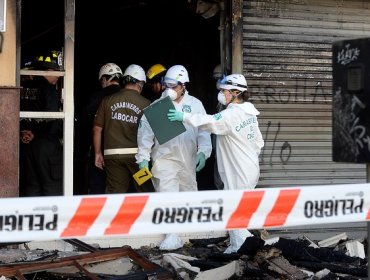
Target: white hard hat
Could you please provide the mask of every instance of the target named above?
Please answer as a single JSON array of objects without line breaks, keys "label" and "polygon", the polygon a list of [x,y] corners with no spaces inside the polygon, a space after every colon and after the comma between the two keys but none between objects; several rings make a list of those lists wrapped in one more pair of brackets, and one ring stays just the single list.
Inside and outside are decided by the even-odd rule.
[{"label": "white hard hat", "polygon": [[130,64],[126,69],[123,75],[124,77],[129,76],[130,76],[135,79],[139,81],[147,82],[146,81],[146,75],[144,70],[141,66],[134,64]]},{"label": "white hard hat", "polygon": [[119,78],[120,76],[121,78],[123,74],[121,68],[117,65],[114,63],[108,63],[104,65],[100,68],[99,75],[99,80],[101,79],[103,75],[115,76]]},{"label": "white hard hat", "polygon": [[183,84],[187,82],[189,82],[189,78],[188,73],[185,67],[181,65],[174,65],[168,69],[164,77],[164,82],[167,83],[179,83]]},{"label": "white hard hat", "polygon": [[242,74],[232,74],[227,76],[220,81],[218,85],[220,89],[225,89],[229,90],[234,89],[242,91],[246,91],[248,89],[247,82],[245,78]]}]

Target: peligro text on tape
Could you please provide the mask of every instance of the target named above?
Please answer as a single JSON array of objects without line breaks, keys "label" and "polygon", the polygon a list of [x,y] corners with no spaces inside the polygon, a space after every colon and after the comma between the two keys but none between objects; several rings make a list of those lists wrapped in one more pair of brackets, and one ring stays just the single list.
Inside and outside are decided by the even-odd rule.
[{"label": "peligro text on tape", "polygon": [[13,242],[31,240],[45,240],[69,238],[104,237],[130,235],[216,231],[243,228],[255,229],[262,228],[281,228],[293,226],[368,221],[370,220],[370,184],[348,184],[264,189],[224,191],[213,191],[166,193],[149,193],[59,197],[2,198],[0,205],[0,239],[4,242]]}]

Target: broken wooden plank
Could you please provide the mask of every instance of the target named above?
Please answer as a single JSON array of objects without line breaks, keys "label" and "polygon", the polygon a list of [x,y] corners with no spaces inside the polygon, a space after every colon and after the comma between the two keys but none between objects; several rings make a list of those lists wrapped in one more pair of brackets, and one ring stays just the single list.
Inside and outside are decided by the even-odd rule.
[{"label": "broken wooden plank", "polygon": [[98,250],[98,249],[78,239],[64,239],[64,241],[70,243],[72,245],[76,246],[80,251],[87,252],[94,252]]},{"label": "broken wooden plank", "polygon": [[[113,249],[105,250],[68,257],[52,260],[48,262],[44,261],[40,262],[20,263],[7,265],[0,265],[0,275],[8,277],[14,276],[18,279],[24,279],[23,274],[42,271],[49,269],[58,268],[65,266],[74,266],[76,267],[86,274],[85,270],[83,267],[84,265],[99,262],[112,260],[123,257],[128,257],[143,268],[149,274],[153,274],[157,270],[161,273],[161,278],[157,277],[157,279],[172,279],[172,274],[168,271],[163,271],[162,267],[144,258],[135,251],[129,246],[122,246],[124,247]],[[93,275],[88,275],[91,279],[95,279]]]},{"label": "broken wooden plank", "polygon": [[347,234],[346,233],[342,233],[331,237],[324,240],[319,241],[318,244],[321,247],[328,247],[336,245],[342,240],[347,240],[348,238]]},{"label": "broken wooden plank", "polygon": [[239,272],[240,269],[237,261],[233,261],[221,267],[215,268],[210,270],[204,271],[198,273],[194,280],[215,280],[213,279],[224,280],[229,279],[238,272]]},{"label": "broken wooden plank", "polygon": [[288,279],[307,279],[308,275],[300,270],[300,269],[293,265],[287,260],[284,257],[280,256],[275,258],[273,258],[265,261],[268,265],[268,269],[276,272],[280,275],[282,275],[288,277]]},{"label": "broken wooden plank", "polygon": [[361,277],[367,277],[367,270],[366,266],[361,267],[347,264],[343,266],[343,263],[335,263],[321,262],[299,261],[291,261],[291,263],[297,266],[302,267],[308,268],[313,271],[319,271],[325,269],[327,269],[334,273],[346,274],[349,275]]}]

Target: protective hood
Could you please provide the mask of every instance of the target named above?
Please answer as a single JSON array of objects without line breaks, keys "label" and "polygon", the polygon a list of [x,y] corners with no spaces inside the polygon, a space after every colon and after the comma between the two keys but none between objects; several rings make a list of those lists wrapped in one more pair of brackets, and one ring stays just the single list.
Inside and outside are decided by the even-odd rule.
[{"label": "protective hood", "polygon": [[234,103],[230,103],[229,106],[231,107],[235,106],[241,109],[247,113],[247,114],[254,115],[256,116],[260,114],[260,113],[255,107],[252,103],[248,102],[245,102],[240,104]]}]

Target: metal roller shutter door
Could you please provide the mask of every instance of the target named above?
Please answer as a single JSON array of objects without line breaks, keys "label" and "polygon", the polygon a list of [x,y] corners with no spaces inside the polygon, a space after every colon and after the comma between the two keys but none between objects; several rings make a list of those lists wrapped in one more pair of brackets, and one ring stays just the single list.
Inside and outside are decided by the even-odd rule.
[{"label": "metal roller shutter door", "polygon": [[243,1],[243,68],[252,96],[252,101],[260,111],[259,122],[266,144],[260,156],[261,175],[258,187],[271,187],[359,183],[366,182],[366,164],[338,163],[332,162],[332,43],[336,41],[370,36],[370,1],[305,1]]}]

